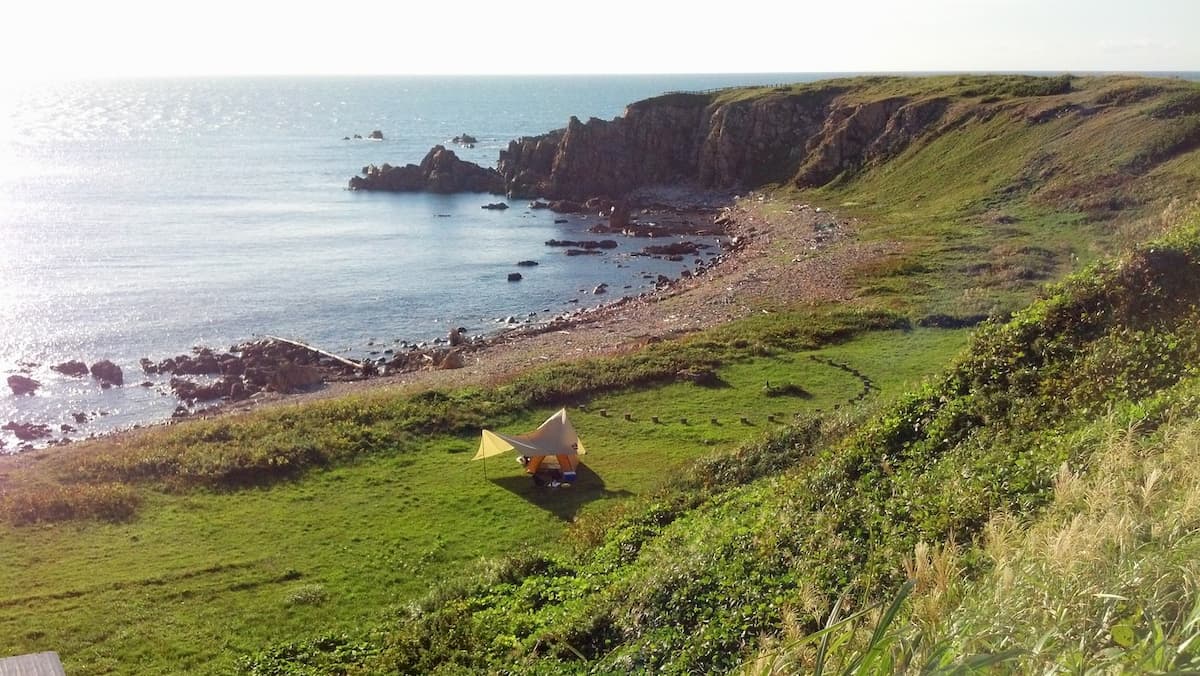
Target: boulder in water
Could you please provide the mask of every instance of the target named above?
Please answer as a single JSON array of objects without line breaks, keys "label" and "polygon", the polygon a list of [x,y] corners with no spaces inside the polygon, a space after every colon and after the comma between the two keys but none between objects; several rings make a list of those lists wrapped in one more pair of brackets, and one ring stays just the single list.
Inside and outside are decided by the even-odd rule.
[{"label": "boulder in water", "polygon": [[77,377],[81,377],[86,376],[89,372],[87,364],[78,360],[69,360],[49,367],[54,371],[70,376]]},{"label": "boulder in water", "polygon": [[23,375],[10,375],[7,379],[7,383],[14,395],[21,396],[19,395],[33,394],[42,384],[38,381]]},{"label": "boulder in water", "polygon": [[91,365],[90,370],[92,377],[100,381],[102,386],[106,383],[113,385],[123,385],[123,373],[121,369],[110,360],[105,359]]},{"label": "boulder in water", "polygon": [[10,422],[0,427],[0,429],[11,431],[20,441],[30,441],[51,436],[52,433],[48,426],[42,424]]}]

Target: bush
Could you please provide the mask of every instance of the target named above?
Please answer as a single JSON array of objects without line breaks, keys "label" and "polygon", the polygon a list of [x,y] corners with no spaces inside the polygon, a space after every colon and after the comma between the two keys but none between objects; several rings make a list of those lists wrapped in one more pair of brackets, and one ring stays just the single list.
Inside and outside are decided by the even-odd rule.
[{"label": "bush", "polygon": [[90,519],[112,522],[126,521],[133,516],[141,502],[140,496],[129,486],[117,483],[68,485],[40,484],[29,486],[20,486],[0,491],[0,512],[12,525],[24,525],[42,522],[56,522],[77,519]]}]

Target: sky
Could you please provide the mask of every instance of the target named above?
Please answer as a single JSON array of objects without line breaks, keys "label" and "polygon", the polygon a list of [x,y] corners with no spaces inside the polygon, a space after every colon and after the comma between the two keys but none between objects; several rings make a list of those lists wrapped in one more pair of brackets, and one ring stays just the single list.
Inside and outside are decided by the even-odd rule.
[{"label": "sky", "polygon": [[259,0],[181,2],[170,0],[61,0],[54,2],[16,0],[0,11],[0,76],[1,80],[166,76],[389,74],[528,74],[965,71],[1200,71],[1200,0],[745,0],[697,2],[642,0],[521,0],[461,1],[354,0],[349,3]]}]

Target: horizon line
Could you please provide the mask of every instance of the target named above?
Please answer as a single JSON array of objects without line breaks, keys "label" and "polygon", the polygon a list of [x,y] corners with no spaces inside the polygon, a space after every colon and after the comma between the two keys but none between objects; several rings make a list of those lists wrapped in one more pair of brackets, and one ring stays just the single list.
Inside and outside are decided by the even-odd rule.
[{"label": "horizon line", "polygon": [[125,74],[101,75],[50,75],[7,78],[0,81],[15,84],[70,82],[185,79],[319,78],[472,78],[541,77],[550,78],[573,77],[647,77],[712,76],[815,75],[832,77],[863,76],[1005,75],[1010,74],[1055,75],[1112,75],[1119,74],[1144,75],[1200,74],[1200,68],[1193,70],[1181,68],[1130,69],[1120,68],[1078,69],[968,69],[951,70],[923,69],[898,70],[724,71],[601,72],[563,72],[559,73],[529,72],[496,73],[492,72],[418,73],[373,73],[351,72],[329,73],[299,73],[277,72],[242,73]]}]

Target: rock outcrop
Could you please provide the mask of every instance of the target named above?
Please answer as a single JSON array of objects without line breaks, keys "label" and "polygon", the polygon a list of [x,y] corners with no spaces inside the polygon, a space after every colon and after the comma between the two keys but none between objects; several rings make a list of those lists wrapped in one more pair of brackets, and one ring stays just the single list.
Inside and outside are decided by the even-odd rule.
[{"label": "rock outcrop", "polygon": [[[511,199],[531,199],[530,208],[609,217],[609,227],[623,230],[636,224],[627,204],[639,189],[678,184],[722,192],[789,183],[802,187],[819,186],[854,172],[866,170],[962,125],[1003,114],[1036,125],[1063,115],[1083,115],[1088,108],[1058,98],[1062,91],[1002,98],[970,93],[955,85],[912,86],[902,78],[858,78],[775,88],[668,94],[630,104],[621,116],[608,120],[571,118],[564,128],[512,141],[499,155],[495,170],[463,161],[441,146],[434,147],[420,165],[368,167],[350,182],[351,189],[376,190],[473,191],[507,195]],[[598,196],[605,208],[591,208]]]},{"label": "rock outcrop", "polygon": [[594,195],[622,196],[637,188],[656,184],[689,183],[705,188],[736,189],[789,180],[804,185],[820,185],[843,173],[895,155],[941,120],[949,104],[943,97],[913,100],[903,97],[864,102],[842,97],[846,88],[830,86],[797,93],[777,93],[720,103],[710,94],[671,94],[631,104],[622,116],[609,121],[571,119],[565,129],[512,141],[497,162],[508,194],[515,198],[542,197],[561,200],[581,200]]},{"label": "rock outcrop", "polygon": [[100,382],[103,387],[105,384],[112,385],[123,385],[124,381],[122,369],[110,360],[105,359],[91,365],[90,370],[92,377]]},{"label": "rock outcrop", "polygon": [[21,375],[11,375],[7,377],[7,384],[12,391],[13,395],[20,396],[34,393],[41,385],[40,382],[29,377]]},{"label": "rock outcrop", "polygon": [[70,360],[51,366],[51,370],[73,377],[82,377],[88,375],[89,371],[88,365],[82,361],[76,360]]},{"label": "rock outcrop", "polygon": [[20,423],[11,421],[0,427],[0,430],[11,431],[18,440],[25,441],[31,441],[47,437],[52,436],[52,432],[47,425],[35,423]]},{"label": "rock outcrop", "polygon": [[504,192],[504,181],[495,169],[485,168],[459,159],[454,152],[439,145],[431,149],[418,166],[410,164],[402,167],[394,167],[388,164],[380,166],[370,165],[362,169],[362,176],[354,176],[349,183],[349,189],[354,190],[405,192],[423,191],[436,193],[485,192],[500,194]]}]

